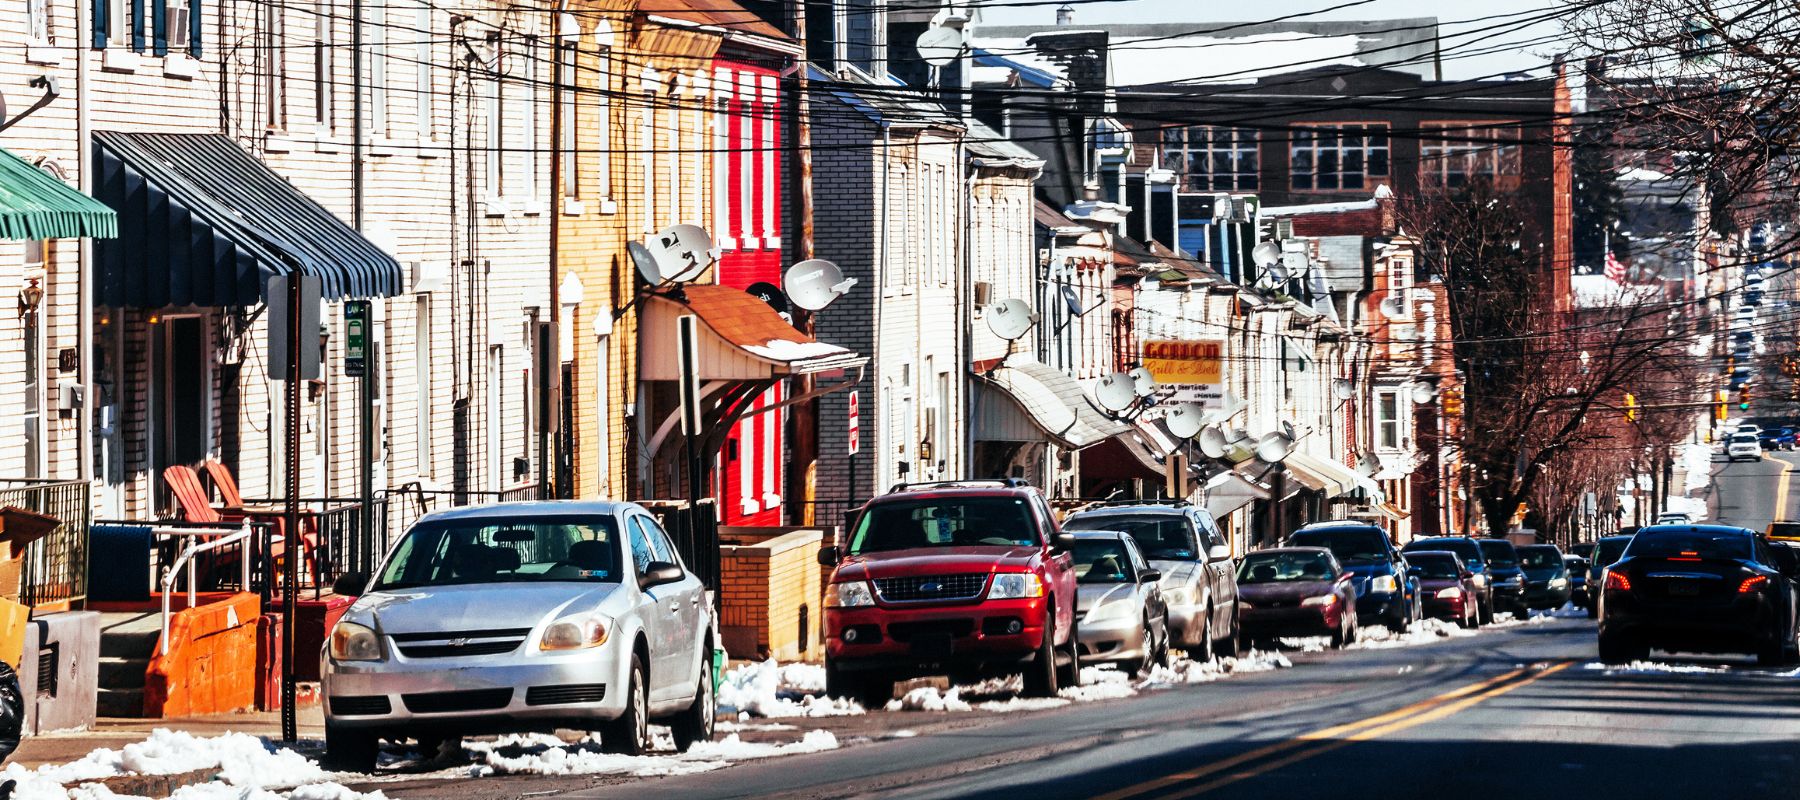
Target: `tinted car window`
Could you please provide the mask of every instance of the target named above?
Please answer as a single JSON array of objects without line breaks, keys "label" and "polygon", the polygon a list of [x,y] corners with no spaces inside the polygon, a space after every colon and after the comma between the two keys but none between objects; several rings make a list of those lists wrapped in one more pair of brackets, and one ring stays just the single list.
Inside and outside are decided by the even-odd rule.
[{"label": "tinted car window", "polygon": [[1189,560],[1196,558],[1199,553],[1192,523],[1183,515],[1106,515],[1074,516],[1064,524],[1065,530],[1109,530],[1127,533],[1136,541],[1147,557],[1152,559]]},{"label": "tinted car window", "polygon": [[1402,551],[1408,554],[1421,551],[1440,550],[1456,553],[1473,571],[1479,571],[1485,562],[1480,547],[1473,539],[1461,538],[1419,540],[1408,544]]},{"label": "tinted car window", "polygon": [[1261,552],[1246,555],[1238,570],[1238,582],[1247,584],[1298,581],[1331,580],[1336,572],[1329,556],[1324,553]]},{"label": "tinted car window", "polygon": [[585,516],[578,519],[461,520],[422,524],[409,531],[375,584],[375,590],[463,584],[554,581],[620,581],[621,554],[614,519],[608,516]]},{"label": "tinted car window", "polygon": [[1610,566],[1621,558],[1632,539],[1624,537],[1602,539],[1597,543],[1591,563],[1603,567]]},{"label": "tinted car window", "polygon": [[1556,548],[1548,546],[1533,546],[1517,549],[1520,564],[1527,569],[1547,569],[1556,567],[1563,563],[1563,556]]},{"label": "tinted car window", "polygon": [[1644,557],[1727,559],[1750,559],[1753,555],[1751,535],[1737,531],[1708,531],[1683,528],[1670,530],[1645,530],[1636,535],[1624,553],[1629,557]]},{"label": "tinted car window", "polygon": [[1483,555],[1490,564],[1499,567],[1517,567],[1519,563],[1518,555],[1512,544],[1508,542],[1493,540],[1479,542]]},{"label": "tinted car window", "polygon": [[1443,555],[1436,555],[1420,553],[1407,555],[1409,564],[1420,569],[1421,577],[1436,579],[1454,579],[1460,577],[1459,565],[1454,557]]},{"label": "tinted car window", "polygon": [[1001,546],[1038,546],[1037,530],[1026,499],[1007,497],[949,497],[945,498],[887,502],[872,506],[859,520],[849,549],[852,554],[936,547]]},{"label": "tinted car window", "polygon": [[1341,561],[1347,563],[1383,562],[1388,559],[1390,549],[1384,533],[1379,528],[1347,528],[1295,532],[1288,541],[1292,546],[1326,547]]},{"label": "tinted car window", "polygon": [[1772,536],[1781,537],[1800,537],[1800,522],[1774,522],[1769,527],[1768,533]]},{"label": "tinted car window", "polygon": [[1073,550],[1074,569],[1079,583],[1128,583],[1132,580],[1131,557],[1123,541],[1116,539],[1078,539]]}]

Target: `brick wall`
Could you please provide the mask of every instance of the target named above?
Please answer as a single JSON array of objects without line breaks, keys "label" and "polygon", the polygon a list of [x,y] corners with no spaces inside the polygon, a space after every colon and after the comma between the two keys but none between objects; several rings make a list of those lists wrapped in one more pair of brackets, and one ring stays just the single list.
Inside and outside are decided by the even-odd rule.
[{"label": "brick wall", "polygon": [[[822,589],[816,557],[824,537],[819,530],[798,529],[751,544],[727,545],[721,547],[721,637],[730,657],[764,659],[772,656],[783,661],[820,659],[824,653],[818,643]],[[743,541],[757,536],[738,528],[728,539]]]}]

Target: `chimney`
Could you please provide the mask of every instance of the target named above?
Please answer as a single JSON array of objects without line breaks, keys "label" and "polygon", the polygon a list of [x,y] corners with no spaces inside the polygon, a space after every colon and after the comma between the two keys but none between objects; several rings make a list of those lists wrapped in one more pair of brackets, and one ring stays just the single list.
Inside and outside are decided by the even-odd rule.
[{"label": "chimney", "polygon": [[1056,24],[1059,26],[1073,25],[1074,11],[1072,6],[1066,4],[1059,7],[1056,11]]}]

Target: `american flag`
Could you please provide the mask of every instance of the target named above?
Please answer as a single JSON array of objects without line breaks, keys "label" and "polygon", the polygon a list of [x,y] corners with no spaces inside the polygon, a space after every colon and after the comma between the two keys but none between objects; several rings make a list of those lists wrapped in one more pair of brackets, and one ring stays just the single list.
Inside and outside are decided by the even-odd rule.
[{"label": "american flag", "polygon": [[1627,270],[1625,265],[1619,261],[1612,251],[1608,250],[1605,257],[1604,275],[1613,282],[1623,285],[1626,280]]}]

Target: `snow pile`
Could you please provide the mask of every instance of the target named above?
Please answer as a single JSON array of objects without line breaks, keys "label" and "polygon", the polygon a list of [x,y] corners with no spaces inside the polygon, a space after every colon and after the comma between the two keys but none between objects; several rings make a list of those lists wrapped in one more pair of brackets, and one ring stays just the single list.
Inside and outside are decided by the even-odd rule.
[{"label": "snow pile", "polygon": [[1666,499],[1666,511],[1670,512],[1687,513],[1691,519],[1697,522],[1704,520],[1706,515],[1706,501],[1702,498],[1695,498],[1683,496],[1672,495]]},{"label": "snow pile", "polygon": [[1583,619],[1587,617],[1586,609],[1575,607],[1572,603],[1568,603],[1559,608],[1551,610],[1533,610],[1530,615],[1534,621],[1540,618],[1561,619]]},{"label": "snow pile", "polygon": [[1211,682],[1237,674],[1264,672],[1293,667],[1292,662],[1280,652],[1252,650],[1238,657],[1223,657],[1204,662],[1183,658],[1177,659],[1171,666],[1156,665],[1140,685],[1141,688],[1160,688],[1166,686]]},{"label": "snow pile", "polygon": [[681,775],[717,770],[735,762],[836,749],[840,744],[833,733],[823,730],[811,730],[798,741],[783,743],[745,743],[735,733],[717,741],[696,743],[687,753],[628,756],[601,752],[599,740],[592,735],[572,744],[555,737],[539,734],[505,736],[491,742],[472,743],[468,748],[479,763],[468,771],[471,778],[498,775],[588,775],[601,774],[638,777]]},{"label": "snow pile", "polygon": [[[7,765],[1,777],[19,782],[16,798],[66,798],[72,795],[62,787],[122,775],[170,775],[206,770],[217,770],[215,782],[184,788],[174,796],[183,800],[204,800],[211,797],[247,798],[254,800],[293,797],[308,800],[346,800],[363,796],[327,781],[328,773],[292,749],[277,748],[262,738],[238,732],[212,737],[197,737],[190,733],[158,728],[145,740],[116,749],[96,749],[79,760],[59,765],[46,765],[33,770],[15,764]],[[116,796],[101,785],[77,787],[78,797],[99,799]],[[283,796],[268,790],[301,787]]]},{"label": "snow pile", "polygon": [[1683,446],[1681,460],[1683,469],[1686,475],[1685,482],[1685,491],[1690,493],[1706,489],[1710,484],[1711,464],[1713,453],[1710,445],[1698,443],[1688,443]]},{"label": "snow pile", "polygon": [[920,687],[910,690],[900,697],[889,701],[886,705],[887,711],[918,711],[935,712],[968,711],[972,710],[972,706],[961,698],[961,688],[953,686],[946,690],[940,690],[935,687]]},{"label": "snow pile", "polygon": [[1674,673],[1679,674],[1719,673],[1731,671],[1725,667],[1711,667],[1688,664],[1673,664],[1642,660],[1637,660],[1624,664],[1614,665],[1597,662],[1591,662],[1583,665],[1583,669],[1602,671],[1607,675],[1626,674]]},{"label": "snow pile", "polygon": [[1434,618],[1424,618],[1410,625],[1405,631],[1397,633],[1384,626],[1370,626],[1359,629],[1359,641],[1349,645],[1349,649],[1384,649],[1410,646],[1435,642],[1454,637],[1477,635],[1475,631],[1461,628],[1454,623]]},{"label": "snow pile", "polygon": [[1483,627],[1502,628],[1514,627],[1524,625],[1533,625],[1546,623],[1552,621],[1555,617],[1548,615],[1532,614],[1523,619],[1516,618],[1511,612],[1499,612],[1494,615],[1493,621]]},{"label": "snow pile", "polygon": [[932,687],[915,688],[886,705],[888,711],[964,711],[1009,712],[1039,710],[1095,701],[1130,697],[1141,693],[1183,685],[1216,681],[1233,675],[1265,672],[1291,667],[1293,663],[1282,653],[1253,650],[1241,657],[1223,657],[1207,662],[1194,661],[1185,657],[1176,658],[1170,665],[1154,665],[1147,675],[1136,676],[1112,667],[1083,667],[1080,685],[1062,688],[1056,697],[1036,698],[1022,696],[1022,680],[1017,676],[986,680],[976,684],[955,686],[942,690]]},{"label": "snow pile", "polygon": [[750,716],[769,718],[841,716],[866,713],[860,705],[852,701],[824,696],[825,677],[823,666],[800,663],[780,664],[772,659],[733,668],[726,673],[719,688],[717,699],[719,708]]},{"label": "snow pile", "polygon": [[1089,702],[1106,699],[1115,699],[1137,695],[1138,690],[1135,684],[1135,677],[1119,670],[1094,667],[1084,667],[1081,671],[1080,679],[1078,685],[1061,689],[1058,693],[1059,697],[1076,702]]}]

